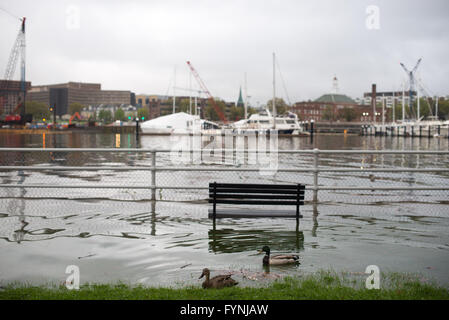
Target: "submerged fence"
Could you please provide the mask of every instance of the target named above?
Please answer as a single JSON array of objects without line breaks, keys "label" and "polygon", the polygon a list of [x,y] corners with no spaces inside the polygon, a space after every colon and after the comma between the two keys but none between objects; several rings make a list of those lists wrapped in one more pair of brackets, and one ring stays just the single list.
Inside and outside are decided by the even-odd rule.
[{"label": "submerged fence", "polygon": [[168,149],[147,149],[25,148],[0,148],[0,199],[58,199],[108,199],[138,201],[147,200],[202,201],[208,198],[208,182],[285,183],[301,183],[306,185],[306,202],[325,204],[372,204],[377,205],[392,204],[401,205],[405,203],[414,207],[424,204],[432,210],[449,212],[449,151],[349,150],[277,150],[268,157],[264,164],[250,162],[251,158],[260,156],[260,150],[195,149],[181,155],[176,151]]}]

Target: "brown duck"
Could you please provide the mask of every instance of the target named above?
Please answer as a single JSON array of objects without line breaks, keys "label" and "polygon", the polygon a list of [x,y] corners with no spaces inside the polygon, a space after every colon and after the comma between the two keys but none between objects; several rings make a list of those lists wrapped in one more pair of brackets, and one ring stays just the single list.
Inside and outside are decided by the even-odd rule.
[{"label": "brown duck", "polygon": [[209,288],[217,288],[217,289],[226,287],[230,287],[234,286],[238,284],[238,282],[231,278],[231,275],[218,275],[212,278],[210,278],[210,270],[206,268],[204,268],[200,277],[198,278],[200,279],[204,276],[206,277],[205,281],[202,283],[202,287],[206,289]]}]

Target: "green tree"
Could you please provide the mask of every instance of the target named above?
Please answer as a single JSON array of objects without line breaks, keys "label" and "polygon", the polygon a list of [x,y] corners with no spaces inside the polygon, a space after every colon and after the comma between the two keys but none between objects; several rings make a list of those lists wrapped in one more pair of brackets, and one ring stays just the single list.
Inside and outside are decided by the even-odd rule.
[{"label": "green tree", "polygon": [[[211,104],[210,100],[208,100],[205,109],[204,114],[206,119],[213,121],[217,121],[221,120],[219,114],[215,109],[213,105]],[[224,102],[219,100],[215,100],[217,106],[223,115],[225,114],[226,106]]]},{"label": "green tree", "polygon": [[[279,115],[286,113],[289,109],[289,107],[282,98],[275,98],[276,114]],[[266,105],[269,110],[272,111],[272,105],[273,107],[272,99],[268,100]]]},{"label": "green tree", "polygon": [[443,119],[445,120],[449,119],[449,100],[447,100],[439,99],[438,106],[438,113],[439,119]]},{"label": "green tree", "polygon": [[[402,120],[402,103],[396,103],[395,106],[395,121]],[[406,118],[407,112],[407,110],[405,110],[405,114],[404,118]],[[392,119],[392,110],[391,112],[391,121]]]},{"label": "green tree", "polygon": [[100,110],[99,113],[98,117],[101,121],[105,123],[109,123],[112,122],[112,114],[110,110]]},{"label": "green tree", "polygon": [[327,105],[323,112],[323,117],[322,115],[323,120],[334,121],[336,120],[336,117],[333,109],[332,106]]},{"label": "green tree", "polygon": [[256,114],[258,112],[255,108],[251,107],[248,107],[247,113],[248,117],[253,114]]},{"label": "green tree", "polygon": [[[190,111],[190,100],[186,98],[184,98],[179,101],[179,103],[177,100],[177,112],[182,112],[189,113]],[[192,100],[192,109],[194,108],[194,104]],[[192,111],[193,113],[193,110]]]},{"label": "green tree", "polygon": [[340,117],[344,119],[345,121],[349,122],[353,120],[357,117],[355,110],[352,108],[344,107],[341,111]]},{"label": "green tree", "polygon": [[228,120],[235,121],[242,119],[244,116],[244,108],[235,106],[232,106],[230,109],[230,119]]},{"label": "green tree", "polygon": [[25,104],[26,113],[32,114],[33,115],[33,119],[35,119],[39,121],[43,119],[44,118],[48,119],[51,117],[51,113],[49,107],[45,103],[33,101],[27,101]]},{"label": "green tree", "polygon": [[[424,117],[423,116],[426,118],[432,115],[434,115],[435,110],[434,105],[432,102],[424,98],[420,98],[420,117]],[[415,100],[414,104],[414,108],[416,111],[416,115],[418,110],[417,105],[417,100]],[[430,108],[429,109],[429,104],[430,106]],[[432,108],[432,110],[430,109],[431,108]]]},{"label": "green tree", "polygon": [[137,114],[140,121],[142,121],[142,116],[144,121],[149,119],[149,112],[147,108],[144,107],[139,109],[138,110]]},{"label": "green tree", "polygon": [[124,121],[125,119],[125,115],[124,111],[120,108],[119,108],[115,111],[114,118],[116,120]]},{"label": "green tree", "polygon": [[77,112],[80,113],[86,107],[80,103],[76,102],[69,104],[69,114],[73,114],[72,115]]}]

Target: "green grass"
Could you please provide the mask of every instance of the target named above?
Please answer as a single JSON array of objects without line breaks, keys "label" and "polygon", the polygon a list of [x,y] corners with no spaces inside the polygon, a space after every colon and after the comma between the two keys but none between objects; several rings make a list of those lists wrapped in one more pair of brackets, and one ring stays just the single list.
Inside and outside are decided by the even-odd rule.
[{"label": "green grass", "polygon": [[265,286],[257,288],[251,287],[237,287],[221,289],[211,289],[205,290],[198,286],[186,286],[181,288],[147,287],[141,285],[133,286],[121,283],[115,284],[90,284],[81,286],[80,290],[69,290],[62,286],[32,286],[24,284],[9,284],[0,290],[0,299],[77,299],[115,300],[138,299],[175,300],[192,299],[196,300],[207,299],[227,299],[234,300],[257,299],[266,300],[293,299],[297,300],[306,299],[324,300],[329,299],[353,299],[357,300],[386,299],[405,299],[410,300],[433,299],[449,299],[449,289],[441,287],[418,277],[405,274],[382,274],[381,290],[369,290],[364,288],[366,276],[354,277],[327,271],[322,271],[314,275],[298,277],[289,277],[272,282]]}]

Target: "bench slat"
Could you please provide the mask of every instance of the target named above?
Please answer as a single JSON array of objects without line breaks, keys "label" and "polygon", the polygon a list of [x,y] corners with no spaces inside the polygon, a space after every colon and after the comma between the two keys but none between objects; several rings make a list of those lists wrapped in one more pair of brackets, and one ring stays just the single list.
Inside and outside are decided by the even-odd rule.
[{"label": "bench slat", "polygon": [[[295,200],[297,199],[297,195],[286,195],[278,194],[280,195],[266,194],[225,194],[217,193],[215,196],[216,199],[228,199],[226,198],[235,199],[280,199],[278,200],[285,199],[291,199]],[[304,198],[304,194],[303,194],[299,197],[302,201]],[[212,194],[209,194],[210,198],[213,198],[213,193],[211,193]]]},{"label": "bench slat", "polygon": [[[216,185],[217,189],[222,188],[244,189],[252,188],[261,189],[284,189],[297,190],[298,185],[294,184],[242,184],[222,183],[216,183]],[[209,183],[209,188],[213,189],[214,183]],[[299,190],[301,190],[305,189],[305,185],[301,185]]]},{"label": "bench slat", "polygon": [[273,201],[265,200],[267,201],[261,200],[227,200],[217,199],[216,198],[215,203],[213,199],[209,199],[209,203],[224,204],[250,204],[271,205],[295,205],[299,204],[300,205],[304,205],[304,201],[299,201],[299,203],[296,202],[298,201],[285,201],[287,200],[281,201]]},{"label": "bench slat", "polygon": [[[228,188],[224,189],[220,189],[216,188],[216,194],[223,193],[237,193],[241,194],[248,193],[256,193],[277,194],[289,194],[296,195],[298,191],[294,190],[289,190],[279,189],[275,190],[261,189],[230,189]],[[211,193],[212,195],[214,191],[213,188],[209,190],[210,195]],[[300,191],[300,194],[305,192],[304,191]]]}]

